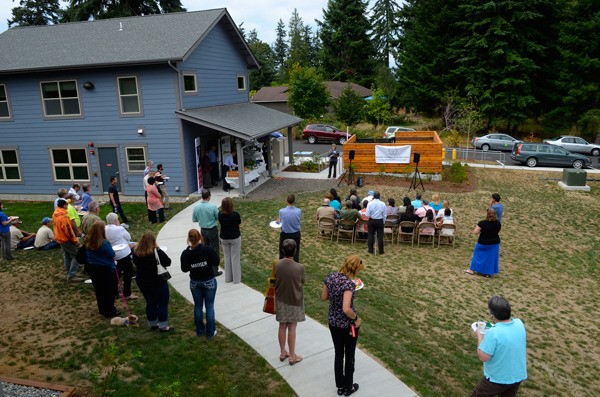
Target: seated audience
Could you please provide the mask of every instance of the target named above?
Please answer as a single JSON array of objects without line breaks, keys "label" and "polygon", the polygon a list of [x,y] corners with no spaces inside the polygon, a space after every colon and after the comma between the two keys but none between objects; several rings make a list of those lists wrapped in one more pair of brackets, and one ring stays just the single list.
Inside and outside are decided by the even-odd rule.
[{"label": "seated audience", "polygon": [[364,203],[364,200],[368,200],[366,201],[368,202],[372,201],[374,196],[374,192],[373,190],[369,190],[366,197],[363,200]]},{"label": "seated audience", "polygon": [[442,203],[439,198],[439,195],[437,194],[433,194],[430,203],[429,201],[429,206],[434,210],[434,214],[437,214],[442,208]]},{"label": "seated audience", "polygon": [[[367,221],[370,219],[369,218],[366,214],[366,212],[369,201],[365,198],[362,203],[362,207],[360,211],[359,212],[361,216],[362,219]],[[368,231],[368,226],[365,222],[365,224],[359,227],[357,227],[357,232],[362,233],[367,233]]]},{"label": "seated audience", "polygon": [[453,211],[450,207],[449,205],[449,201],[446,200],[442,202],[442,209],[440,209],[437,213],[437,217],[439,218],[445,216],[445,211],[446,209],[450,209],[451,216],[452,214],[453,216]]},{"label": "seated audience", "polygon": [[337,214],[335,209],[334,208],[330,206],[330,201],[328,198],[324,198],[322,206],[321,206],[317,209],[316,216],[317,220],[324,217],[335,219],[337,218]]},{"label": "seated audience", "polygon": [[89,211],[89,204],[92,200],[92,198],[90,194],[92,189],[90,185],[88,184],[83,184],[82,188],[83,192],[83,193],[81,197],[81,205],[80,209],[83,211]]},{"label": "seated audience", "polygon": [[330,192],[333,197],[333,199],[341,203],[341,199],[337,192],[335,188],[331,188],[330,191]]},{"label": "seated audience", "polygon": [[428,227],[424,228],[421,230],[421,234],[425,234],[433,236],[435,233],[435,222],[434,213],[432,209],[428,209],[426,213],[426,216],[421,220],[420,224],[427,223],[433,223],[432,227]]},{"label": "seated audience", "polygon": [[411,203],[415,209],[415,210],[421,207],[422,206],[422,202],[421,198],[422,198],[421,194],[417,192],[416,195],[416,199],[411,202]]},{"label": "seated audience", "polygon": [[[340,214],[340,218],[343,220],[348,220],[354,222],[355,222],[362,217],[359,211],[354,208],[353,209],[353,204],[351,200],[347,200],[345,204],[346,204],[346,208],[342,210]],[[352,228],[344,227],[344,226],[340,224],[340,227],[346,229],[350,230]]]},{"label": "seated audience", "polygon": [[11,245],[11,249],[22,249],[33,246],[35,241],[36,233],[30,233],[20,229],[19,228],[22,223],[21,219],[16,219],[10,226]]},{"label": "seated audience", "polygon": [[60,199],[66,199],[66,195],[68,194],[68,190],[64,188],[59,188],[57,192],[57,198],[55,198],[54,203],[54,210],[56,210],[58,201]]},{"label": "seated audience", "polygon": [[331,193],[327,193],[325,197],[330,200],[330,206],[334,208],[336,212],[336,218],[340,217],[339,216],[339,212],[341,211],[341,204],[339,201],[335,200],[332,194]]},{"label": "seated audience", "polygon": [[[407,206],[406,212],[402,213],[400,217],[400,222],[408,221],[411,222],[419,221],[419,217],[414,213],[414,208],[411,204]],[[401,227],[402,231],[408,233],[413,231],[414,227]]]},{"label": "seated audience", "polygon": [[447,207],[445,210],[445,215],[442,217],[437,219],[436,222],[436,228],[441,229],[441,234],[444,235],[452,235],[454,234],[454,230],[448,229],[442,229],[442,225],[447,224],[454,224],[454,221],[451,210]]},{"label": "seated audience", "polygon": [[395,202],[394,198],[390,198],[392,197],[388,198],[387,215],[399,215],[399,211],[398,207],[395,206]]},{"label": "seated audience", "polygon": [[411,201],[409,197],[405,196],[403,199],[403,205],[399,207],[398,208],[398,214],[400,215],[406,212],[407,207],[410,205],[411,205]]},{"label": "seated audience", "polygon": [[[346,201],[353,198],[351,197],[354,196],[355,196],[355,201],[358,205],[360,207],[361,201],[359,196],[358,195],[356,188],[351,188],[349,194],[346,198]],[[359,208],[358,208],[359,211],[361,209]]]},{"label": "seated audience", "polygon": [[47,250],[60,247],[50,226],[52,222],[52,219],[48,217],[44,217],[42,220],[42,225],[37,231],[34,243],[34,248],[41,250]]},{"label": "seated audience", "polygon": [[352,201],[353,207],[353,208],[359,211],[363,208],[362,207],[358,198],[356,195],[352,195],[348,198]]},{"label": "seated audience", "polygon": [[67,193],[73,195],[73,205],[79,205],[81,201],[81,196],[80,198],[79,192],[81,189],[81,187],[79,183],[74,183]]},{"label": "seated audience", "polygon": [[429,206],[429,202],[426,200],[422,200],[422,204],[420,208],[415,209],[415,213],[419,218],[419,220],[421,220],[425,218],[428,210],[432,210],[433,213],[433,209]]}]

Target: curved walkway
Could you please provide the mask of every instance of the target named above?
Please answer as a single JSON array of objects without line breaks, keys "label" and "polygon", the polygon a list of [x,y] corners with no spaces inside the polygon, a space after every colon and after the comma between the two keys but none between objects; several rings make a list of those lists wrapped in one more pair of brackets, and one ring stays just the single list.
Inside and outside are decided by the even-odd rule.
[{"label": "curved walkway", "polygon": [[[263,294],[243,284],[225,283],[223,275],[218,278],[217,296],[215,302],[216,321],[236,334],[267,360],[269,364],[276,369],[300,397],[325,396],[337,396],[333,371],[334,352],[330,334],[328,328],[307,316],[306,321],[299,324],[297,331],[297,351],[305,357],[302,362],[292,367],[286,362],[280,363],[277,336],[278,325],[274,316],[262,312]],[[172,275],[170,284],[189,301],[193,302],[189,286],[189,275],[181,272],[178,254],[185,249],[188,230],[199,226],[191,221],[193,205],[190,205],[167,222],[158,234],[158,241],[161,246],[166,246],[173,262],[169,270]],[[385,397],[411,397],[417,395],[389,371],[361,350],[357,348],[355,381],[361,385],[357,395]],[[227,193],[214,189],[212,193],[212,201],[218,204]]]}]

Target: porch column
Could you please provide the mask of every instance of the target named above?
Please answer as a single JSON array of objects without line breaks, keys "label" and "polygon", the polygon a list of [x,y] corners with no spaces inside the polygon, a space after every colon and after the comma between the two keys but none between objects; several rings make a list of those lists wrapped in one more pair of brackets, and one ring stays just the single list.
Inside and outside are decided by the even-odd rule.
[{"label": "porch column", "polygon": [[244,161],[244,157],[242,141],[241,139],[236,139],[236,149],[238,156],[238,166],[239,184],[240,188],[241,196],[244,197],[246,193],[245,184],[245,177],[244,170],[245,172]]},{"label": "porch column", "polygon": [[266,164],[268,171],[268,176],[271,177],[273,176],[272,169],[272,143],[271,136],[270,133],[267,137],[266,141],[267,147],[267,154]]},{"label": "porch column", "polygon": [[289,164],[293,165],[294,164],[293,155],[293,135],[292,126],[288,126],[287,128],[288,136],[288,148]]}]

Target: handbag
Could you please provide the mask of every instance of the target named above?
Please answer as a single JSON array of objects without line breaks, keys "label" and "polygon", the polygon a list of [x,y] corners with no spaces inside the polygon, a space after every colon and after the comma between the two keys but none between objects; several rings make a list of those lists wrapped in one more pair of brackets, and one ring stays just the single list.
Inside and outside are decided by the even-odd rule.
[{"label": "handbag", "polygon": [[78,249],[77,251],[76,258],[75,258],[78,263],[83,265],[88,264],[87,255],[87,251],[85,247],[86,246],[82,244]]},{"label": "handbag", "polygon": [[273,262],[271,276],[267,278],[267,288],[265,292],[265,299],[263,305],[263,312],[270,314],[276,314],[275,295],[275,265],[277,261],[275,259]]},{"label": "handbag", "polygon": [[154,249],[154,252],[157,264],[157,275],[160,280],[165,281],[169,280],[172,277],[166,268],[161,265],[158,253],[156,249]]}]

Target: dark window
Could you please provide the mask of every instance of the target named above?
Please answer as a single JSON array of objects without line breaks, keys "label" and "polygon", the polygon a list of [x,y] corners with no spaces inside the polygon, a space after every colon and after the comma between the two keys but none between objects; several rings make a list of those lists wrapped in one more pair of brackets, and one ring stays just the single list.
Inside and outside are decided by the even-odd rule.
[{"label": "dark window", "polygon": [[17,181],[21,179],[20,174],[20,170],[19,166],[18,161],[17,151],[13,149],[4,149],[0,151],[0,180]]},{"label": "dark window", "polygon": [[64,116],[81,115],[76,80],[70,80],[68,81],[42,82],[41,87],[45,116]]},{"label": "dark window", "polygon": [[52,165],[54,170],[55,180],[61,180],[72,181],[76,180],[81,181],[89,180],[89,170],[87,160],[87,154],[85,149],[52,149]]}]

